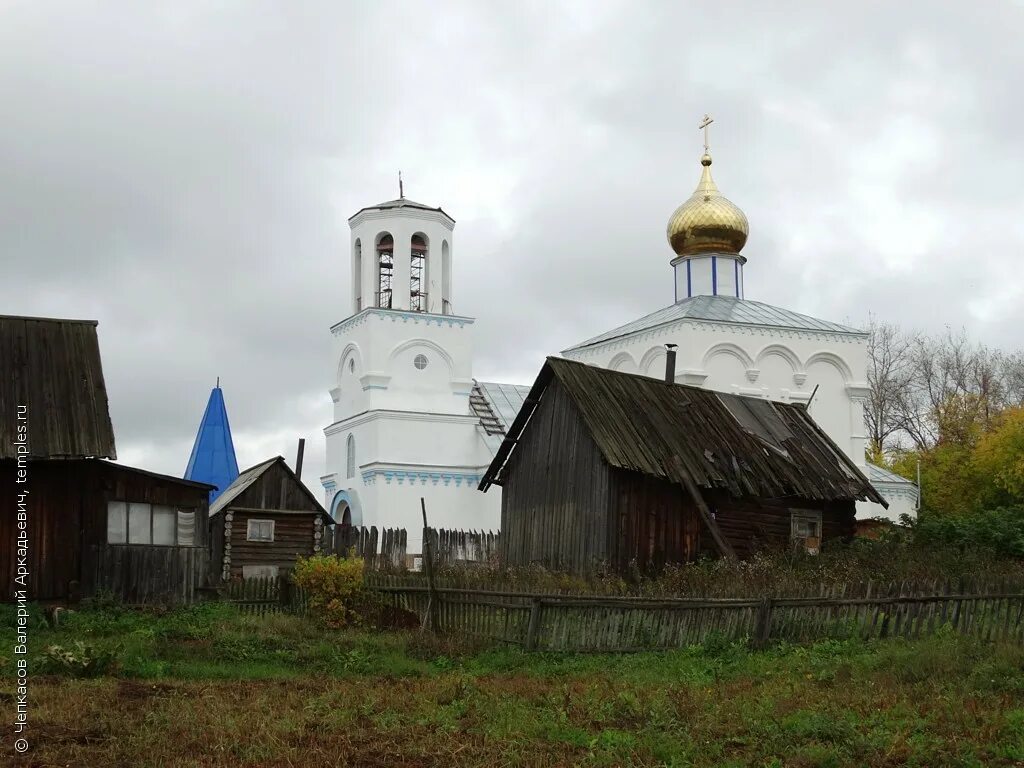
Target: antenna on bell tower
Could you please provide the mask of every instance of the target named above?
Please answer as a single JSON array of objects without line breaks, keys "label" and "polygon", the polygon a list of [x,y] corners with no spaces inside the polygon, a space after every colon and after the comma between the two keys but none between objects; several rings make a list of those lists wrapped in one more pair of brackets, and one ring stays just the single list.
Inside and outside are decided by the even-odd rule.
[{"label": "antenna on bell tower", "polygon": [[401,170],[399,170],[398,175],[399,185],[400,199],[404,199],[404,189]]}]

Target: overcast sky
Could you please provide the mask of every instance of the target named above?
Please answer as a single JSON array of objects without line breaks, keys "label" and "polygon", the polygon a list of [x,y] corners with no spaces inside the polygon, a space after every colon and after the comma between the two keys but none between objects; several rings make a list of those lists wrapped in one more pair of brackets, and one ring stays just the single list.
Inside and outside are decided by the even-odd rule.
[{"label": "overcast sky", "polygon": [[1024,8],[1020,3],[719,3],[641,2],[294,3],[210,2],[199,4],[13,2],[0,0],[0,313],[97,319],[120,461],[181,475],[211,386],[220,375],[242,467],[279,453],[293,460],[297,437],[308,438],[305,478],[318,494],[334,369],[329,327],[350,313],[347,218],[362,206],[397,197],[396,171],[402,169],[409,198],[442,207],[455,218],[453,307],[477,319],[475,377],[529,383],[545,355],[670,303],[673,295],[665,224],[699,179],[700,117],[711,112],[715,181],[748,215],[746,297],[861,326],[869,315],[928,330],[964,326],[975,338],[1003,349],[1024,346],[1024,149],[1021,132]]}]

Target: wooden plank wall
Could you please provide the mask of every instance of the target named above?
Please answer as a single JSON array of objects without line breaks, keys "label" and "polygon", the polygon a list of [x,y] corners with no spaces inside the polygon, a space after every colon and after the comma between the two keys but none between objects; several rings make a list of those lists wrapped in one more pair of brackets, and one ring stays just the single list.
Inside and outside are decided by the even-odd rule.
[{"label": "wooden plank wall", "polygon": [[508,565],[542,564],[548,567],[584,572],[608,558],[607,539],[609,484],[609,469],[591,438],[575,404],[555,380],[547,389],[518,445],[503,470],[501,560]]},{"label": "wooden plank wall", "polygon": [[210,553],[206,547],[188,547],[133,545],[90,545],[83,554],[83,582],[86,593],[108,592],[124,602],[132,604],[164,604],[191,603],[196,599],[198,590],[208,584]]},{"label": "wooden plank wall", "polygon": [[265,470],[260,477],[230,502],[230,507],[234,507],[267,510],[322,511],[322,508],[299,481],[292,475],[282,461],[277,461]]}]

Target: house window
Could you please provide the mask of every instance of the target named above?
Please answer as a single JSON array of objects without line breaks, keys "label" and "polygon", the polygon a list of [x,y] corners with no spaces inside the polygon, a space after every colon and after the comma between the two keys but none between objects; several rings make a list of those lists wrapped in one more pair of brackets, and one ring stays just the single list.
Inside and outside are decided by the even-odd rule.
[{"label": "house window", "polygon": [[170,506],[137,502],[111,501],[108,503],[107,526],[107,541],[111,544],[136,544],[166,546],[195,546],[195,511],[188,509],[180,509]]},{"label": "house window", "polygon": [[250,519],[247,523],[247,540],[257,542],[274,542],[274,520],[264,520]]},{"label": "house window", "polygon": [[822,533],[822,515],[820,511],[812,510],[803,510],[793,509],[791,513],[791,537],[795,545],[804,548],[809,554],[817,554],[820,548]]}]

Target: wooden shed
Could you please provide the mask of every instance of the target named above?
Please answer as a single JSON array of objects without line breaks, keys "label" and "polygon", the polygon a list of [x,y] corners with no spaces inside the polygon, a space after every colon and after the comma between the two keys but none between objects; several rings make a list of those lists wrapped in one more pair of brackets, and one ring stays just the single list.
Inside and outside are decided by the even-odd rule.
[{"label": "wooden shed", "polygon": [[803,406],[710,391],[549,357],[479,486],[484,492],[492,483],[502,486],[502,561],[515,565],[535,563],[584,573],[605,565],[621,571],[634,565],[644,572],[692,560],[706,553],[745,556],[760,547],[803,546],[815,551],[823,540],[853,537],[856,499],[886,503],[852,461],[821,430]]},{"label": "wooden shed", "polygon": [[95,322],[0,316],[0,441],[0,487],[9,490],[0,496],[0,570],[3,600],[15,600],[23,588],[33,600],[65,600],[107,591],[128,602],[189,601],[206,581],[209,558],[206,536],[209,486],[111,463],[115,450]]},{"label": "wooden shed", "polygon": [[216,499],[210,510],[211,541],[214,561],[220,566],[222,579],[275,576],[283,574],[293,568],[298,557],[307,557],[320,551],[325,527],[333,522],[324,508],[287,464],[283,457],[278,456],[247,469]]}]

